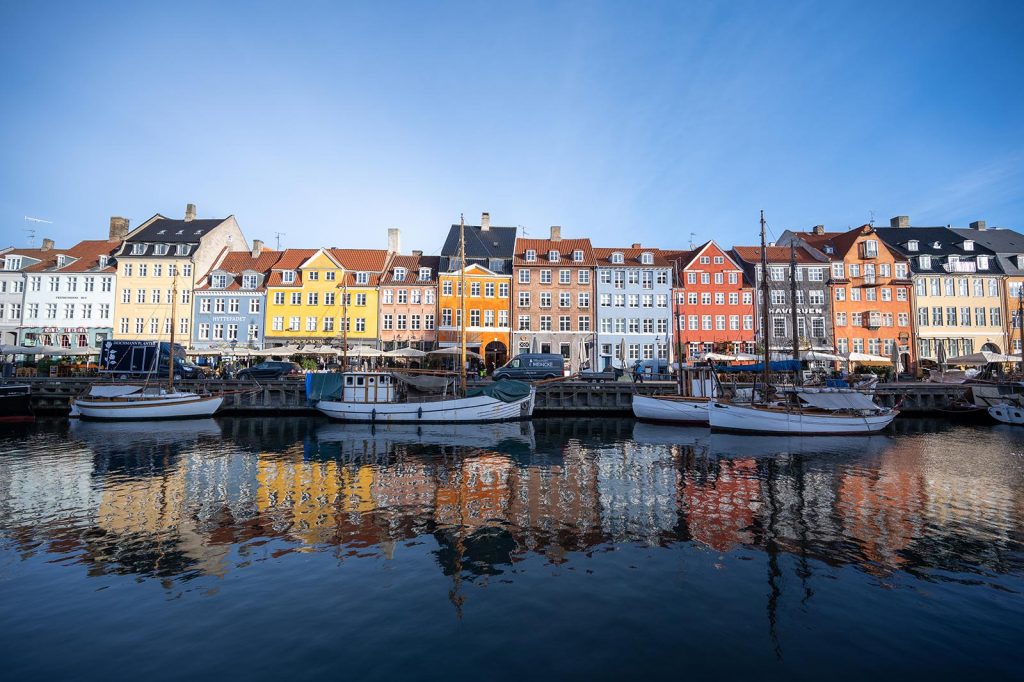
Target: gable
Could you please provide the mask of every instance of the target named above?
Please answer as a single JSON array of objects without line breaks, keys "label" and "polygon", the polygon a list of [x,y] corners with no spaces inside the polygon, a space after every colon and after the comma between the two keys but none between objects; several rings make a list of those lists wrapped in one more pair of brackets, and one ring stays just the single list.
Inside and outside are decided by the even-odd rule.
[{"label": "gable", "polygon": [[320,249],[312,256],[298,267],[303,270],[310,269],[343,269],[341,265],[324,249]]}]

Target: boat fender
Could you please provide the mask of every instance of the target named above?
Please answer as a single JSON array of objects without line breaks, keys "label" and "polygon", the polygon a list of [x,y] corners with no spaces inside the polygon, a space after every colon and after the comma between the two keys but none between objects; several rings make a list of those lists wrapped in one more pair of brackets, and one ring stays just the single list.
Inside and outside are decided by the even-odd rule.
[{"label": "boat fender", "polygon": [[420,418],[421,420],[423,412],[422,407],[419,407],[418,410],[418,418]]},{"label": "boat fender", "polygon": [[374,407],[371,412],[371,421],[375,421],[376,417],[376,410]]}]

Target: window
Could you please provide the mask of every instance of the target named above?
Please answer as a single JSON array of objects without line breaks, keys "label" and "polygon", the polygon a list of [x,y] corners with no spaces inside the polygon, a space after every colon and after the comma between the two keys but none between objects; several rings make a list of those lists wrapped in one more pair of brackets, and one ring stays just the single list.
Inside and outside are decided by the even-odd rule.
[{"label": "window", "polygon": [[258,284],[258,276],[255,274],[244,274],[242,277],[242,289],[255,289]]},{"label": "window", "polygon": [[317,281],[318,279],[319,272],[315,270],[311,270],[306,273],[308,281]]},{"label": "window", "polygon": [[878,242],[875,240],[866,240],[862,242],[862,253],[864,258],[876,258],[878,255]]},{"label": "window", "polygon": [[986,326],[986,312],[984,307],[975,307],[975,324],[978,326]]},{"label": "window", "polygon": [[915,252],[919,250],[919,242],[916,240],[911,240],[907,242],[907,251]]},{"label": "window", "polygon": [[852,287],[849,292],[850,295],[848,300],[856,302],[861,300],[861,288]]},{"label": "window", "polygon": [[[365,272],[357,272],[355,275],[355,280],[356,284],[369,284],[369,273]],[[359,319],[363,318],[357,318],[357,331],[358,329]]]},{"label": "window", "polygon": [[383,315],[382,328],[384,330],[392,330],[394,317],[392,313],[388,313]]},{"label": "window", "polygon": [[428,267],[419,267],[418,279],[422,281],[426,281],[430,280],[432,270]]},{"label": "window", "polygon": [[301,304],[301,292],[291,292],[291,305],[296,306]]},{"label": "window", "polygon": [[552,327],[552,317],[549,315],[541,315],[539,318],[539,327],[540,331],[551,331]]},{"label": "window", "polygon": [[571,284],[571,270],[567,269],[560,269],[559,272],[559,284]]},{"label": "window", "polygon": [[808,293],[808,303],[811,305],[824,305],[825,301],[825,297],[824,290],[810,290]]},{"label": "window", "polygon": [[559,292],[559,308],[566,308],[571,307],[571,292]]},{"label": "window", "polygon": [[540,284],[551,284],[552,280],[552,274],[551,270],[545,269],[540,271]]},{"label": "window", "polygon": [[406,268],[400,267],[396,267],[393,272],[393,277],[394,281],[401,282],[405,280],[407,272]]},{"label": "window", "polygon": [[189,244],[178,244],[176,247],[176,255],[181,256],[185,256],[189,254],[190,248]]},{"label": "window", "polygon": [[295,271],[282,271],[282,282],[287,284],[288,283],[293,283],[295,280]]},{"label": "window", "polygon": [[239,299],[233,299],[228,299],[228,312],[233,313],[239,313]]},{"label": "window", "polygon": [[771,266],[769,269],[770,275],[770,279],[777,281],[783,281],[785,278],[785,268],[777,266]]},{"label": "window", "polygon": [[548,254],[548,258],[549,262],[559,262],[560,253],[556,250],[549,250]]},{"label": "window", "polygon": [[531,298],[530,292],[519,292],[518,301],[518,306],[522,308],[523,307],[529,307]]},{"label": "window", "polygon": [[571,331],[571,320],[570,316],[566,315],[560,315],[559,318],[559,331],[563,332],[567,332]]},{"label": "window", "polygon": [[971,316],[971,311],[970,307],[960,307],[960,322],[961,326],[971,326],[972,317]]},{"label": "window", "polygon": [[786,302],[786,293],[784,290],[774,289],[770,291],[770,303],[773,305],[784,305]]},{"label": "window", "polygon": [[932,307],[932,326],[943,326],[942,307]]},{"label": "window", "polygon": [[198,299],[200,312],[203,313],[209,313],[211,309],[211,300],[205,297]]},{"label": "window", "polygon": [[528,249],[525,253],[525,262],[536,262],[536,250]]},{"label": "window", "polygon": [[999,326],[1002,324],[1001,319],[1001,308],[997,307],[992,307],[994,308],[990,308],[990,326]]},{"label": "window", "polygon": [[784,317],[772,317],[772,337],[786,337],[786,321]]},{"label": "window", "polygon": [[825,331],[825,320],[821,317],[815,317],[811,319],[812,333],[812,338],[823,338],[826,336]]},{"label": "window", "polygon": [[825,269],[821,268],[810,268],[807,270],[808,274],[808,281],[813,281],[820,282],[824,281]]},{"label": "window", "polygon": [[499,284],[498,292],[499,290],[499,298],[509,298],[509,292],[510,286],[508,282],[503,282]]},{"label": "window", "polygon": [[543,292],[539,294],[539,306],[542,308],[550,308],[552,305],[552,297],[550,292]]},{"label": "window", "polygon": [[311,306],[315,306],[319,304],[319,300],[318,293],[314,292],[307,293],[307,304]]},{"label": "window", "polygon": [[274,305],[284,305],[285,297],[284,292],[274,292]]},{"label": "window", "polygon": [[430,313],[424,315],[424,330],[433,330],[435,326],[435,318],[434,314]]},{"label": "window", "polygon": [[881,301],[892,301],[892,290],[889,288],[881,288]]},{"label": "window", "polygon": [[648,252],[643,252],[640,257],[641,264],[648,265],[653,265],[653,254]]},{"label": "window", "polygon": [[624,255],[620,252],[613,252],[610,258],[610,262],[614,264],[620,264],[624,263]]},{"label": "window", "polygon": [[580,269],[577,274],[577,282],[580,284],[590,284],[590,271]]},{"label": "window", "polygon": [[325,280],[328,281],[335,281],[336,275],[335,271],[331,270],[325,272]]},{"label": "window", "polygon": [[252,314],[259,313],[261,310],[261,303],[260,299],[256,298],[251,298],[249,301],[249,313]]},{"label": "window", "polygon": [[198,326],[198,338],[201,340],[208,340],[210,337],[210,323],[200,323]]},{"label": "window", "polygon": [[931,257],[927,255],[923,255],[918,257],[919,264],[919,268],[923,270],[927,270],[931,269]]},{"label": "window", "polygon": [[[474,298],[480,297],[481,293],[481,282],[472,282],[470,285],[470,296]],[[399,290],[400,297],[405,294],[405,290]],[[399,302],[404,304],[404,301],[400,298]]]}]

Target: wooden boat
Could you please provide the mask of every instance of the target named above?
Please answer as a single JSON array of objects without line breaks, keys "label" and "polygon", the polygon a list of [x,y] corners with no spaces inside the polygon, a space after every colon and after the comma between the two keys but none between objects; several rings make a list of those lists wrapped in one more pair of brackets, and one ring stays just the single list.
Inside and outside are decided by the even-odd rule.
[{"label": "wooden boat", "polygon": [[34,414],[31,408],[31,386],[22,384],[13,384],[11,385],[0,385],[0,423],[14,423],[34,421]]},{"label": "wooden boat", "polygon": [[716,382],[710,369],[700,368],[681,368],[679,376],[679,394],[674,395],[645,396],[634,393],[632,400],[632,409],[635,417],[640,420],[659,423],[687,425],[708,425],[708,402],[717,396]]},{"label": "wooden boat", "polygon": [[714,401],[709,404],[709,419],[712,430],[745,433],[822,435],[847,435],[876,433],[887,428],[899,413],[896,409],[882,408],[868,397],[855,391],[806,389],[795,393],[798,401],[772,404],[750,404],[744,405]]},{"label": "wooden boat", "polygon": [[223,401],[223,396],[205,396],[190,392],[170,391],[157,387],[112,385],[108,386],[93,386],[85,397],[73,399],[71,415],[87,419],[114,421],[184,419],[210,417],[218,410]]},{"label": "wooden boat", "polygon": [[992,418],[1002,423],[1016,425],[1024,425],[1024,409],[1017,405],[1005,404],[987,407],[987,412]]},{"label": "wooden boat", "polygon": [[526,383],[515,381],[501,381],[468,393],[465,397],[410,399],[399,399],[395,379],[390,372],[349,371],[341,373],[341,388],[336,399],[318,399],[315,408],[330,418],[343,421],[375,423],[438,423],[442,422],[461,423],[506,421],[532,417],[537,389]]}]

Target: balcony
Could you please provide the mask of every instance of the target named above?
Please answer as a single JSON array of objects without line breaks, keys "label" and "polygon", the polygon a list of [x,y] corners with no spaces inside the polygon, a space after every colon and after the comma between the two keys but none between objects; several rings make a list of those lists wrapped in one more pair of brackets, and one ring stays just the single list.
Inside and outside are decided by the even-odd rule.
[{"label": "balcony", "polygon": [[881,313],[872,311],[865,314],[864,323],[864,327],[868,329],[879,329],[882,325],[883,319]]},{"label": "balcony", "polygon": [[873,274],[868,274],[860,276],[854,278],[856,284],[862,286],[877,286],[881,283],[878,277]]},{"label": "balcony", "polygon": [[950,273],[973,273],[977,272],[976,262],[967,261],[958,261],[956,262],[946,262],[942,267],[945,272]]}]

